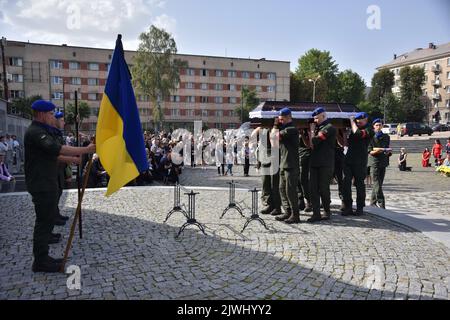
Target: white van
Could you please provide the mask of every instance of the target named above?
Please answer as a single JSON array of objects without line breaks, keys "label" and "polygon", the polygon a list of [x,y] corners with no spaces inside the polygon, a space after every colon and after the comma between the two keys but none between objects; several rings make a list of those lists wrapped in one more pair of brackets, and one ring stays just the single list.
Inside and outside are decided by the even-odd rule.
[{"label": "white van", "polygon": [[384,124],[382,130],[382,132],[386,134],[390,134],[393,135],[397,133],[397,124]]}]

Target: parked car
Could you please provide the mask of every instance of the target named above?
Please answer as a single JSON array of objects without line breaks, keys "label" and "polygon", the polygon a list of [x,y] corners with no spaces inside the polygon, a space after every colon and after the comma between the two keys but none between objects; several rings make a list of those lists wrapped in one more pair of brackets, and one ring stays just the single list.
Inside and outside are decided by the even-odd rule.
[{"label": "parked car", "polygon": [[433,132],[440,131],[450,131],[450,125],[446,124],[437,124],[432,127]]},{"label": "parked car", "polygon": [[430,136],[432,135],[433,131],[429,126],[421,123],[415,122],[410,122],[402,124],[401,135],[402,136],[409,135],[407,136],[412,136],[416,134],[420,136],[423,134],[426,134]]},{"label": "parked car", "polygon": [[382,132],[386,134],[390,134],[392,135],[397,133],[397,125],[399,124],[394,124],[394,123],[392,124],[385,124],[382,129]]}]

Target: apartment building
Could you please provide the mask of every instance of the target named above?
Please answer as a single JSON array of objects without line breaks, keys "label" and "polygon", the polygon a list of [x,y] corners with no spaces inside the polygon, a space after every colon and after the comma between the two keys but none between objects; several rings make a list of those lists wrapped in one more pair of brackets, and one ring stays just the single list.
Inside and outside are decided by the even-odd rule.
[{"label": "apartment building", "polygon": [[[240,116],[234,111],[241,103],[241,90],[245,87],[256,90],[261,101],[278,100],[289,100],[289,84],[290,63],[286,61],[275,61],[263,59],[251,59],[178,54],[176,58],[187,61],[188,68],[180,70],[180,85],[163,104],[165,126],[191,128],[194,120],[201,120],[210,128],[228,129],[238,127],[240,123]],[[95,130],[98,112],[107,77],[113,49],[105,49],[33,43],[8,40],[4,48],[9,99],[39,94],[45,99],[49,99],[62,109],[69,103],[73,103],[75,90],[79,91],[79,99],[88,102],[92,115],[84,121],[82,130],[89,131]],[[144,129],[152,127],[152,106],[148,96],[137,95],[137,102],[142,124]],[[133,64],[134,51],[125,51],[125,56],[130,68]]]},{"label": "apartment building", "polygon": [[425,72],[425,83],[423,87],[424,104],[428,111],[428,119],[430,123],[436,122],[445,123],[450,123],[450,42],[445,44],[437,45],[430,43],[427,48],[418,48],[413,51],[398,56],[394,54],[394,59],[388,63],[377,68],[377,70],[388,68],[395,74],[395,83],[392,90],[394,94],[400,95],[400,71],[402,67],[409,66],[418,66],[423,68]]}]

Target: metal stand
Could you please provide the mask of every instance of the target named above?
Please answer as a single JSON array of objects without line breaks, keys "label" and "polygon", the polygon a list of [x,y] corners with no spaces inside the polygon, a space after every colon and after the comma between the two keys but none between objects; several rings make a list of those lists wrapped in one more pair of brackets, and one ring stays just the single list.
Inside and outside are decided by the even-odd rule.
[{"label": "metal stand", "polygon": [[186,218],[188,218],[188,214],[185,210],[181,208],[180,201],[180,186],[177,182],[174,187],[174,205],[172,210],[170,210],[166,217],[166,218],[164,221],[165,224],[167,221],[173,213],[177,212],[181,212]]},{"label": "metal stand", "polygon": [[235,201],[235,193],[236,183],[232,180],[232,181],[227,183],[231,186],[229,186],[229,203],[227,207],[224,210],[221,216],[220,217],[221,220],[225,213],[232,209],[234,209],[240,213],[242,217],[246,218],[245,217],[242,211],[243,211],[241,207]]},{"label": "metal stand", "polygon": [[194,225],[198,227],[203,234],[206,235],[204,227],[201,223],[197,222],[196,218],[195,217],[195,196],[198,194],[191,190],[189,193],[184,193],[189,196],[188,197],[188,203],[187,222],[184,223],[181,227],[176,237],[177,239],[186,227],[190,225]]},{"label": "metal stand", "polygon": [[267,230],[269,230],[265,222],[262,218],[259,217],[258,212],[258,191],[255,187],[254,189],[248,191],[253,193],[252,194],[252,203],[251,214],[250,218],[248,218],[241,232],[242,234],[246,228],[251,221],[256,220],[260,222]]}]

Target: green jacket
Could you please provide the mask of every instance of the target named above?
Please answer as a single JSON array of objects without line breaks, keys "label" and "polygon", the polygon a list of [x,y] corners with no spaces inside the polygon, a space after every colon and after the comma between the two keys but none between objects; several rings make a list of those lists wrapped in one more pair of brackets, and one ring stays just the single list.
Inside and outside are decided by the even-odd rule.
[{"label": "green jacket", "polygon": [[299,144],[299,136],[297,128],[291,123],[290,123],[285,126],[279,131],[280,141],[280,169],[294,169],[298,170],[299,166],[299,156],[298,152]]},{"label": "green jacket", "polygon": [[354,164],[363,166],[367,166],[368,160],[368,152],[367,152],[369,144],[373,137],[374,133],[372,129],[368,127],[363,128],[358,128],[355,133],[351,132],[348,139],[348,148],[347,153],[345,157],[345,164]]},{"label": "green jacket", "polygon": [[25,172],[25,180],[27,189],[30,193],[37,192],[45,192],[52,191],[57,192],[58,188],[58,169],[57,156],[58,158],[62,146],[60,142],[56,139],[49,126],[39,122],[33,121],[26,131],[24,138],[25,158],[24,162]]},{"label": "green jacket", "polygon": [[316,128],[315,135],[312,139],[313,148],[311,152],[310,165],[312,167],[334,167],[335,156],[336,136],[337,132],[333,125],[328,121],[326,121]]},{"label": "green jacket", "polygon": [[[302,135],[305,135],[305,134],[303,131],[299,137],[299,157],[300,159],[309,158],[311,154],[311,148],[307,147],[302,138]],[[305,139],[307,140],[310,138],[307,136],[307,132],[306,131],[306,135]]]},{"label": "green jacket", "polygon": [[[378,138],[374,135],[369,144],[368,149],[368,153],[370,153],[375,148],[389,148],[390,146],[390,136],[386,134],[382,133],[384,134],[380,137],[382,138]],[[369,166],[378,167],[385,167],[389,166],[389,156],[384,153],[382,153],[376,156],[369,155]]]}]

